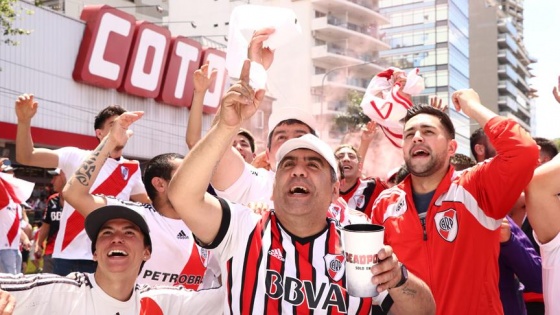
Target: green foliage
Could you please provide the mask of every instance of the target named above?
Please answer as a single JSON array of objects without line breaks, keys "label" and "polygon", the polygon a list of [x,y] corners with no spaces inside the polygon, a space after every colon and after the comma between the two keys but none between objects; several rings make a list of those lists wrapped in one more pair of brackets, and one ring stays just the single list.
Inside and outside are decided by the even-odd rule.
[{"label": "green foliage", "polygon": [[359,130],[363,125],[367,124],[371,120],[363,112],[362,108],[360,106],[363,96],[362,94],[356,91],[353,91],[348,94],[348,101],[346,111],[337,115],[334,120],[334,128],[338,129],[339,132],[354,132]]},{"label": "green foliage", "polygon": [[[16,46],[18,42],[12,38],[16,36],[27,35],[31,33],[31,31],[19,28],[14,28],[13,25],[14,21],[21,16],[22,9],[15,8],[15,4],[19,1],[17,0],[0,0],[0,31],[3,35],[0,43],[3,42],[4,44]],[[33,12],[29,10],[25,10],[25,14],[32,14]]]}]

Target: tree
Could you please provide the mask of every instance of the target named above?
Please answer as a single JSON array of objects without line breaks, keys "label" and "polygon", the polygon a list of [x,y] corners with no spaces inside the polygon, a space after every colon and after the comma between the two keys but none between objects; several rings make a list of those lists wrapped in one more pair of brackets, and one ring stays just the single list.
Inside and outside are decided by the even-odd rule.
[{"label": "tree", "polygon": [[[0,0],[0,31],[2,32],[3,36],[2,42],[5,44],[14,46],[18,44],[17,40],[14,40],[13,37],[23,35],[27,35],[31,33],[31,31],[20,28],[14,28],[12,24],[20,14],[22,10],[14,7],[14,6],[18,0]],[[24,11],[28,14],[34,13],[30,10],[29,10]]]},{"label": "tree", "polygon": [[349,132],[355,132],[359,130],[364,125],[371,120],[368,116],[364,114],[362,109],[360,105],[363,97],[363,95],[356,91],[351,91],[348,95],[348,104],[345,112],[337,115],[334,120],[334,127],[338,131],[342,133]]}]

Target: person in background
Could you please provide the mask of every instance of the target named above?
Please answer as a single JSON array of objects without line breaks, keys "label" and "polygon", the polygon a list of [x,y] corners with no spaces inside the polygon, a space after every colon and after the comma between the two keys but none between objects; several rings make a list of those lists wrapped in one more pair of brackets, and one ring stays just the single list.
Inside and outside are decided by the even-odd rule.
[{"label": "person in background", "polygon": [[[81,164],[84,158],[92,152],[73,147],[65,147],[55,150],[34,147],[31,132],[31,121],[36,114],[39,106],[32,94],[23,94],[15,101],[15,110],[18,121],[16,139],[16,159],[21,164],[47,168],[61,168],[65,174],[73,174]],[[83,228],[84,217],[69,204],[65,202],[53,254],[55,273],[64,276],[73,271],[94,272],[95,264],[92,259],[92,253],[88,250],[90,243]],[[146,203],[150,202],[141,179],[141,171],[138,161],[131,161],[122,157],[124,147],[116,149],[110,153],[110,158],[103,166],[98,180],[92,187],[94,193],[117,197],[123,200],[130,200]],[[95,135],[99,141],[105,137],[117,117],[125,111],[121,106],[113,105],[102,109],[95,118],[94,125]]]},{"label": "person in background", "polygon": [[57,168],[57,169],[48,171],[48,174],[52,176],[51,183],[53,186],[53,190],[55,193],[49,196],[46,209],[44,211],[42,219],[42,223],[38,233],[38,238],[34,248],[35,256],[39,257],[43,257],[43,272],[48,273],[54,273],[54,262],[52,257],[55,241],[58,233],[60,221],[64,204],[64,198],[61,191],[66,184],[66,176],[62,170]]},{"label": "person in background", "polygon": [[[499,281],[500,295],[505,315],[523,315],[528,314],[535,315],[544,313],[544,305],[542,297],[542,261],[537,247],[533,246],[534,239],[531,232],[525,232],[521,227],[523,221],[515,220],[525,216],[523,208],[525,198],[523,191],[511,208],[507,216],[503,219],[500,230]],[[479,163],[492,158],[497,154],[485,133],[478,129],[471,136],[471,150],[473,155]],[[543,155],[539,148],[539,164]]]}]

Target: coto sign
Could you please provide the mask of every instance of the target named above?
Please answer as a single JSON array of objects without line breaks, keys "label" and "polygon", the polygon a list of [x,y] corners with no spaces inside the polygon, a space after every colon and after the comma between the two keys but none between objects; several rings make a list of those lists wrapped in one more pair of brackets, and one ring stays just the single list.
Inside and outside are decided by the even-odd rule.
[{"label": "coto sign", "polygon": [[163,27],[144,21],[138,21],[131,15],[107,5],[85,6],[80,17],[86,22],[86,26],[73,73],[74,80],[87,84],[109,89],[116,89],[122,92],[142,97],[153,98],[160,102],[173,105],[190,107],[194,90],[192,73],[204,63],[209,61],[210,67],[218,70],[217,79],[206,94],[204,100],[204,113],[216,113],[228,77],[225,65],[225,53],[215,49],[203,49],[198,42],[182,36],[172,37],[170,31]]}]

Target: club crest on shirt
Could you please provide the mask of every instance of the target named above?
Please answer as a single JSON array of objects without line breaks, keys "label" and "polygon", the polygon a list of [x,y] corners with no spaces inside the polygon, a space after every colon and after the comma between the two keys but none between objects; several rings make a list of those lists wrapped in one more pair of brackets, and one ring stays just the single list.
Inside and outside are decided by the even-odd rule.
[{"label": "club crest on shirt", "polygon": [[125,181],[128,180],[129,174],[129,169],[125,166],[120,166],[121,174],[123,178]]},{"label": "club crest on shirt", "polygon": [[354,196],[353,198],[357,209],[358,208],[362,208],[364,206],[365,200],[365,196],[363,195],[358,195],[360,196]]},{"label": "club crest on shirt", "polygon": [[334,281],[339,281],[344,274],[345,270],[345,260],[344,255],[340,254],[325,254],[324,258],[326,269],[330,278]]},{"label": "club crest on shirt", "polygon": [[207,268],[208,260],[210,253],[208,249],[199,247],[198,246],[199,250],[199,255],[203,266]]},{"label": "club crest on shirt", "polygon": [[440,236],[444,239],[449,242],[453,242],[457,236],[458,228],[457,215],[456,210],[452,209],[448,209],[450,210],[443,211],[436,214],[434,219],[435,221],[436,228]]}]

